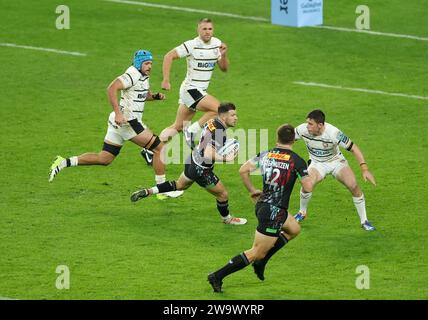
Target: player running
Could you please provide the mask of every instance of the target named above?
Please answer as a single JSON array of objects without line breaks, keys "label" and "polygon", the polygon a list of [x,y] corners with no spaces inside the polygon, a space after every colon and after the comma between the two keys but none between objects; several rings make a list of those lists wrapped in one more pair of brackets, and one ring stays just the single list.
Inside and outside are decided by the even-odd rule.
[{"label": "player running", "polygon": [[183,190],[188,188],[195,182],[214,196],[217,201],[217,208],[225,224],[240,225],[244,224],[248,221],[243,218],[238,218],[231,216],[229,212],[228,195],[226,188],[217,176],[213,171],[215,162],[224,162],[233,161],[237,155],[237,151],[224,155],[219,154],[219,150],[225,145],[226,140],[226,128],[235,127],[237,120],[236,109],[234,104],[230,103],[222,103],[218,109],[218,117],[210,120],[205,124],[201,134],[201,138],[199,144],[192,152],[186,162],[184,171],[177,181],[168,181],[150,188],[146,188],[136,191],[131,196],[131,201],[135,202],[139,200],[155,194],[160,194],[177,190]]},{"label": "player running", "polygon": [[[210,274],[207,279],[215,292],[222,292],[222,280],[227,276],[242,269],[253,262],[254,271],[260,280],[264,280],[264,272],[265,266],[269,258],[300,233],[300,227],[292,215],[288,214],[289,201],[295,182],[299,178],[303,189],[308,192],[312,190],[308,176],[306,163],[301,157],[292,151],[295,135],[293,126],[286,124],[277,129],[277,143],[275,148],[261,153],[252,159],[248,160],[240,169],[240,174],[244,184],[253,200],[257,200],[255,211],[258,221],[252,248],[241,253],[234,257],[222,268]],[[255,188],[250,179],[250,173],[256,170],[260,168],[263,178],[263,192]]]},{"label": "player running", "polygon": [[[193,149],[194,145],[194,138],[204,124],[210,119],[215,118],[220,103],[215,97],[208,94],[207,91],[215,66],[218,65],[221,71],[226,72],[229,66],[229,61],[227,55],[227,46],[220,39],[213,37],[214,31],[213,21],[207,18],[199,20],[197,31],[199,36],[191,40],[186,41],[166,54],[163,63],[163,75],[162,88],[166,90],[171,90],[170,77],[170,72],[173,60],[186,57],[187,63],[187,73],[185,78],[181,85],[179,93],[179,105],[175,121],[170,127],[164,129],[160,134],[160,138],[164,143],[183,130],[183,126],[193,118],[197,110],[201,111],[205,113],[200,119],[184,129],[184,132],[187,144]],[[143,149],[141,153],[148,163],[150,163],[150,154]]]},{"label": "player running", "polygon": [[[163,144],[158,137],[149,129],[143,124],[142,119],[145,105],[145,101],[158,100],[162,100],[166,97],[161,93],[153,94],[149,88],[149,79],[151,71],[153,58],[151,53],[146,50],[138,50],[134,55],[132,65],[120,76],[111,83],[108,88],[108,97],[113,110],[110,114],[108,121],[108,126],[102,151],[98,153],[85,153],[79,156],[74,156],[66,159],[60,156],[58,156],[51,166],[49,177],[49,182],[53,181],[60,171],[68,167],[86,165],[109,165],[118,155],[125,141],[129,140],[138,145],[154,152],[153,168],[155,172],[155,179],[157,183],[163,183],[165,180],[165,166],[160,157]],[[166,196],[175,197],[182,195],[182,191],[167,193]],[[117,91],[121,91],[120,101],[118,104]]]}]

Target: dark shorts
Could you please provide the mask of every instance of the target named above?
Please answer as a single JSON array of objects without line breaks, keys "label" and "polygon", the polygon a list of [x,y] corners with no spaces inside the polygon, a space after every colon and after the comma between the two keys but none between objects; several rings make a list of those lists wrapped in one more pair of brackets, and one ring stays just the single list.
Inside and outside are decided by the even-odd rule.
[{"label": "dark shorts", "polygon": [[211,188],[215,186],[220,180],[213,171],[213,168],[203,168],[199,166],[194,163],[193,159],[188,159],[185,164],[184,175],[189,179],[196,182],[199,185],[204,188]]},{"label": "dark shorts", "polygon": [[282,227],[286,220],[288,216],[287,210],[268,204],[269,203],[258,202],[256,205],[255,211],[258,221],[257,231],[265,235],[275,237],[279,237],[280,232]]}]

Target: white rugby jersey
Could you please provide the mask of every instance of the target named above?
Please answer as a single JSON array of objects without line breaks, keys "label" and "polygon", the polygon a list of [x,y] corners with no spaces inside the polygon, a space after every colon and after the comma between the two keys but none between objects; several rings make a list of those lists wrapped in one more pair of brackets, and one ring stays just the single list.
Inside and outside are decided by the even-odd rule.
[{"label": "white rugby jersey", "polygon": [[353,142],[340,130],[329,123],[325,122],[325,130],[320,136],[314,136],[308,133],[306,122],[295,128],[296,139],[303,139],[309,152],[310,159],[314,161],[323,162],[335,160],[341,155],[342,155],[339,149],[339,146],[348,150],[348,151],[352,148]]},{"label": "white rugby jersey", "polygon": [[180,58],[187,57],[187,74],[185,79],[182,84],[186,87],[191,86],[204,90],[208,88],[212,73],[217,62],[221,58],[220,49],[221,42],[218,38],[212,37],[209,43],[206,43],[198,37],[194,38],[194,39],[186,41],[177,47],[175,49]]},{"label": "white rugby jersey", "polygon": [[144,75],[133,66],[130,66],[125,73],[117,78],[123,83],[124,88],[121,92],[121,96],[119,104],[121,110],[126,120],[138,119],[141,123],[144,110],[144,106],[149,90],[149,76]]}]

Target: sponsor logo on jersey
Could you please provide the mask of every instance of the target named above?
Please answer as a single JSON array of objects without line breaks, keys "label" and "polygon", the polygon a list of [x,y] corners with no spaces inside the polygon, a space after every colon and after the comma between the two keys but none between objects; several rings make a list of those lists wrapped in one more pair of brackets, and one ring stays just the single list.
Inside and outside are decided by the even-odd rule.
[{"label": "sponsor logo on jersey", "polygon": [[268,158],[277,160],[288,161],[290,159],[290,155],[289,154],[285,154],[273,153],[269,152],[267,156]]},{"label": "sponsor logo on jersey", "polygon": [[214,124],[214,119],[212,119],[208,121],[207,124],[208,128],[211,132],[215,130],[216,128]]},{"label": "sponsor logo on jersey", "polygon": [[214,62],[198,62],[198,68],[214,68],[216,63]]},{"label": "sponsor logo on jersey", "polygon": [[315,156],[325,157],[326,156],[330,156],[334,155],[334,150],[332,149],[325,150],[315,149],[308,146],[307,146],[309,153]]},{"label": "sponsor logo on jersey", "polygon": [[349,141],[349,139],[343,132],[339,131],[337,135],[337,140],[340,142],[344,143],[346,145]]}]

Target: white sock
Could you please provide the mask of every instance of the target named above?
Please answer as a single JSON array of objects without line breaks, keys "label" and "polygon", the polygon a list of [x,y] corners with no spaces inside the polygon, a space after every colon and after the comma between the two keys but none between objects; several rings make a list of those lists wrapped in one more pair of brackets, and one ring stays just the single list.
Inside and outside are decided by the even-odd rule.
[{"label": "white sock", "polygon": [[299,212],[304,213],[306,213],[307,212],[307,208],[312,196],[312,192],[308,193],[304,193],[301,188],[300,193],[300,208]]},{"label": "white sock", "polygon": [[367,219],[366,211],[364,194],[362,194],[361,197],[352,197],[353,201],[359,215],[361,224],[363,224]]},{"label": "white sock", "polygon": [[155,175],[155,178],[156,184],[160,184],[165,182],[166,180],[166,176],[164,175]]},{"label": "white sock", "polygon": [[154,188],[150,188],[151,192],[151,194],[158,194],[159,193],[159,189],[156,187],[152,187]]},{"label": "white sock", "polygon": [[197,121],[195,122],[189,126],[188,131],[192,133],[197,134],[201,128],[198,122]]},{"label": "white sock", "polygon": [[71,157],[69,158],[70,160],[70,166],[78,166],[78,157],[76,156]]},{"label": "white sock", "polygon": [[[76,156],[74,156],[67,159],[64,159],[58,166],[60,170],[61,170],[69,166],[77,166],[78,164],[78,157]],[[69,163],[69,165],[66,164]],[[70,161],[67,161],[68,160]]]}]

